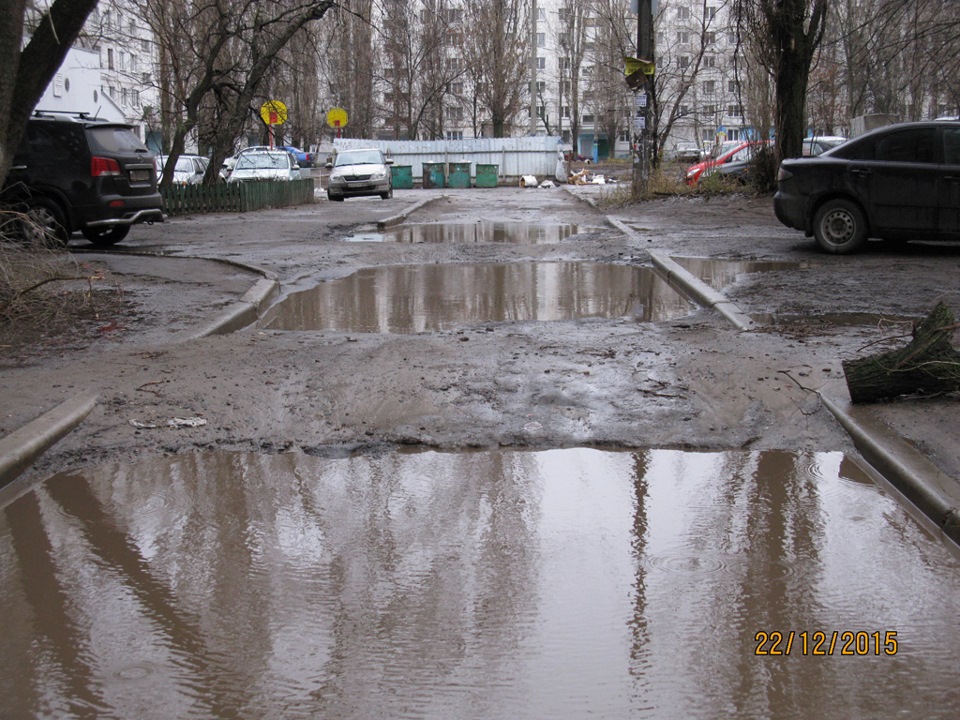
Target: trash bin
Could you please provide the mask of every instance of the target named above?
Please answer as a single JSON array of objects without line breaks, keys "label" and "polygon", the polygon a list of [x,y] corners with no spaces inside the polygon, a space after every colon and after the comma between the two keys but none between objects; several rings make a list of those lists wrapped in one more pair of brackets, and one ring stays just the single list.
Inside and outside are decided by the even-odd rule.
[{"label": "trash bin", "polygon": [[441,162],[439,163],[422,163],[423,169],[423,189],[436,188],[445,188],[445,164]]},{"label": "trash bin", "polygon": [[476,169],[476,179],[475,186],[479,188],[488,188],[497,187],[498,181],[498,165],[492,164],[477,164]]},{"label": "trash bin", "polygon": [[412,165],[392,165],[391,170],[392,184],[395,189],[413,189]]},{"label": "trash bin", "polygon": [[471,162],[449,163],[448,188],[470,188],[470,176]]}]

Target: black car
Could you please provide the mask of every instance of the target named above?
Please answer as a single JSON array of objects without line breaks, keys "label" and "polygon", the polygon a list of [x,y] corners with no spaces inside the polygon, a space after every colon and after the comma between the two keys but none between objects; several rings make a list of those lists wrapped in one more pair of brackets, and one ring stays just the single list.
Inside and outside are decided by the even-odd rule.
[{"label": "black car", "polygon": [[24,139],[14,157],[2,194],[2,204],[24,212],[25,220],[21,225],[22,234],[29,240],[51,239],[64,245],[74,231],[79,231],[95,245],[112,245],[122,240],[134,223],[163,221],[161,196],[158,191],[154,156],[135,134],[129,125],[97,120],[82,114],[57,114],[39,111],[29,120]]},{"label": "black car", "polygon": [[774,207],[778,219],[785,225],[814,236],[822,250],[836,254],[853,252],[869,238],[893,240],[960,240],[960,122],[935,121],[885,126],[847,142],[816,157],[783,160],[780,167]]}]

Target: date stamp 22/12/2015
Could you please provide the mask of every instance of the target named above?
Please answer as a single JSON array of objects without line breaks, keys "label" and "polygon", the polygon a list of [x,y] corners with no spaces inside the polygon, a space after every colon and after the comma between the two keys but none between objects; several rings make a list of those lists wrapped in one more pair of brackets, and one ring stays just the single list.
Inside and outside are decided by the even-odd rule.
[{"label": "date stamp 22/12/2015", "polygon": [[855,656],[882,655],[895,656],[898,651],[897,631],[835,631],[758,631],[753,639],[757,643],[754,654],[760,656],[787,656],[791,655],[814,656]]}]

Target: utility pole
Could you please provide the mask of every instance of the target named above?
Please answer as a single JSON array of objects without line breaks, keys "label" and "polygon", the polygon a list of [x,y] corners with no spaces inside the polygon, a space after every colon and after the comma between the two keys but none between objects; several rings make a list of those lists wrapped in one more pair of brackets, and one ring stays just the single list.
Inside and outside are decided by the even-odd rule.
[{"label": "utility pole", "polygon": [[633,137],[633,173],[632,194],[635,201],[640,200],[648,190],[651,161],[651,142],[653,138],[654,76],[655,65],[653,23],[656,0],[635,0],[638,19],[637,50],[638,69],[628,76],[628,83],[636,91],[635,102]]}]

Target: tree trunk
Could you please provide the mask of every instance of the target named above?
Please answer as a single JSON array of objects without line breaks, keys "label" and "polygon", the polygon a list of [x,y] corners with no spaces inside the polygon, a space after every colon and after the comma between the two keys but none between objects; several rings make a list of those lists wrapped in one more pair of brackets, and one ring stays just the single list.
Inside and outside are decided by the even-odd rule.
[{"label": "tree trunk", "polygon": [[951,312],[944,303],[939,303],[927,317],[915,326],[912,341],[903,348],[842,363],[852,403],[865,403],[912,393],[933,394],[960,390],[960,355],[950,344],[951,335],[958,327]]}]

